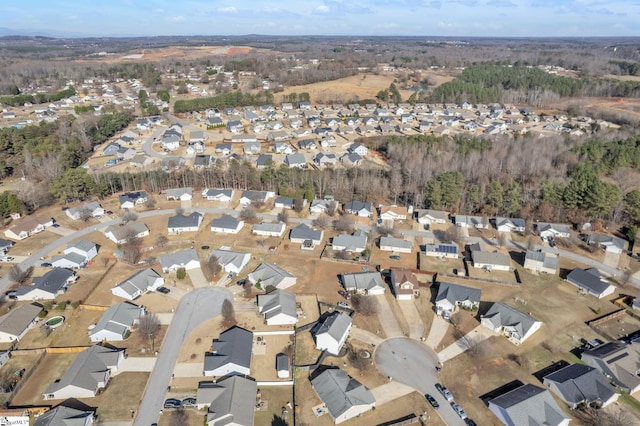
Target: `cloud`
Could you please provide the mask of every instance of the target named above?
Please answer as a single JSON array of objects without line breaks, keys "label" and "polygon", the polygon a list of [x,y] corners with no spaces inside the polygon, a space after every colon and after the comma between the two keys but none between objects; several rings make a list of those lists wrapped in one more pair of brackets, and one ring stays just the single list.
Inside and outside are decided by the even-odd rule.
[{"label": "cloud", "polygon": [[424,4],[425,7],[429,8],[440,9],[442,5],[441,1],[437,0],[433,0],[431,1],[426,1]]},{"label": "cloud", "polygon": [[232,6],[227,6],[229,7],[222,7],[217,9],[217,12],[223,14],[235,14],[238,12],[236,8]]},{"label": "cloud", "polygon": [[156,13],[164,13],[164,9],[160,8],[158,8],[153,11]]},{"label": "cloud", "polygon": [[186,21],[186,19],[185,17],[180,15],[181,16],[174,16],[165,18],[165,21],[177,23],[178,22],[182,22]]},{"label": "cloud", "polygon": [[508,0],[489,0],[487,3],[488,6],[497,7],[516,7],[518,6],[514,3]]},{"label": "cloud", "polygon": [[316,14],[327,14],[331,11],[330,10],[329,6],[323,4],[316,7],[313,12]]}]

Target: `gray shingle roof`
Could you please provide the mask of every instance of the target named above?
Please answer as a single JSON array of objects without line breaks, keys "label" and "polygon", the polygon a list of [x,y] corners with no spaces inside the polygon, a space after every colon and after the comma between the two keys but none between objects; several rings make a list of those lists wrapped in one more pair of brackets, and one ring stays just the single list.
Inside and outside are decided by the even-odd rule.
[{"label": "gray shingle roof", "polygon": [[84,252],[88,252],[96,246],[96,243],[86,240],[82,239],[75,242],[68,244],[67,248],[76,248]]},{"label": "gray shingle roof", "polygon": [[346,212],[357,212],[363,209],[367,210],[368,212],[372,212],[372,204],[369,202],[354,201],[350,201],[346,203],[345,202],[344,209]]},{"label": "gray shingle roof", "polygon": [[187,187],[183,188],[176,188],[168,189],[166,190],[166,194],[167,198],[179,198],[183,195],[185,194],[192,195],[192,188],[190,187]]},{"label": "gray shingle roof", "polygon": [[358,273],[342,274],[342,281],[346,291],[369,291],[380,287],[384,288],[385,285],[382,279],[380,272],[360,272]]},{"label": "gray shingle roof", "polygon": [[200,383],[197,394],[197,403],[209,405],[207,417],[207,424],[209,425],[226,417],[223,423],[215,423],[218,424],[228,424],[232,421],[234,425],[249,426],[253,426],[257,389],[257,382],[238,376],[233,376],[216,383]]},{"label": "gray shingle roof", "polygon": [[157,273],[153,269],[147,268],[148,269],[141,270],[136,273],[120,283],[115,287],[121,287],[127,293],[131,295],[135,294],[138,291],[144,292],[154,283],[156,279],[162,277]]},{"label": "gray shingle roof", "polygon": [[252,230],[254,231],[271,232],[275,232],[280,233],[284,231],[285,224],[281,222],[277,223],[274,223],[263,222],[256,224],[252,225]]},{"label": "gray shingle roof", "polygon": [[269,293],[257,296],[258,311],[264,313],[266,320],[276,315],[284,314],[297,319],[296,299],[295,294],[281,289],[277,289]]},{"label": "gray shingle roof", "polygon": [[286,278],[294,277],[294,276],[278,266],[274,264],[270,263],[261,263],[251,274],[251,279],[256,281],[260,280],[263,288],[271,285],[275,287],[280,283]]},{"label": "gray shingle roof", "polygon": [[111,225],[105,230],[105,234],[109,233],[113,234],[114,238],[119,241],[124,240],[128,235],[129,229],[136,234],[141,234],[148,231],[148,227],[143,222],[137,221],[127,223],[125,226]]},{"label": "gray shingle roof", "polygon": [[584,289],[590,293],[597,295],[602,293],[610,287],[610,284],[602,280],[600,273],[597,268],[584,269],[580,268],[576,268],[567,275],[566,280],[576,286]]},{"label": "gray shingle roof", "polygon": [[127,330],[134,325],[137,320],[144,314],[144,308],[128,302],[122,302],[108,308],[101,317],[94,328],[91,332],[91,335],[95,335],[103,330],[111,331],[120,335],[124,335]]},{"label": "gray shingle roof", "polygon": [[570,404],[579,404],[583,402],[590,403],[596,401],[608,401],[616,392],[599,371],[592,367],[581,364],[573,364],[567,366],[544,377],[544,383],[549,386],[548,382],[554,382],[554,386],[553,390],[558,392],[561,399]]},{"label": "gray shingle roof", "polygon": [[390,237],[386,236],[382,236],[380,239],[380,246],[383,247],[383,246],[387,247],[387,246],[396,248],[407,249],[411,249],[413,246],[412,242],[399,238]]},{"label": "gray shingle roof", "polygon": [[329,411],[334,420],[354,406],[375,404],[375,399],[371,391],[359,382],[349,376],[342,370],[338,368],[330,368],[322,372],[311,380],[312,386]]},{"label": "gray shingle roof", "polygon": [[211,225],[212,228],[235,229],[237,228],[240,222],[239,220],[232,216],[226,214],[217,219],[212,220]]},{"label": "gray shingle roof", "polygon": [[200,261],[197,253],[195,249],[190,249],[181,251],[164,255],[159,257],[158,259],[163,269],[168,268],[177,265],[183,266],[187,264],[192,261]]},{"label": "gray shingle roof", "polygon": [[529,384],[527,384],[490,400],[490,404],[500,407],[507,413],[514,425],[532,426],[539,425],[555,426],[560,424],[568,418],[568,417],[557,404],[549,392],[542,388]]},{"label": "gray shingle roof", "polygon": [[437,295],[435,299],[436,304],[440,301],[445,300],[454,305],[457,303],[466,302],[477,304],[480,302],[481,293],[480,289],[445,282],[441,282],[439,286]]},{"label": "gray shingle roof", "polygon": [[21,286],[16,290],[18,295],[24,295],[30,292],[36,288],[50,293],[54,295],[64,288],[67,284],[67,280],[76,274],[69,269],[63,268],[54,268],[42,276],[33,278],[31,286]]},{"label": "gray shingle roof", "polygon": [[315,336],[322,334],[328,334],[336,341],[340,341],[344,334],[352,326],[352,320],[350,316],[340,312],[336,311],[320,319],[312,329],[312,334]]},{"label": "gray shingle roof", "polygon": [[146,199],[148,194],[144,191],[138,191],[136,192],[130,192],[119,195],[119,199],[120,205],[124,204],[126,202],[131,202],[135,204],[139,199]]},{"label": "gray shingle roof", "polygon": [[21,305],[11,310],[6,314],[0,318],[0,331],[7,334],[17,336],[21,334],[34,320],[38,314],[42,311],[41,307],[31,304],[24,304],[26,305]]},{"label": "gray shingle roof", "polygon": [[303,223],[302,223],[291,230],[290,239],[299,239],[317,241],[321,240],[323,235],[323,231],[314,229]]},{"label": "gray shingle roof", "polygon": [[537,321],[533,318],[504,303],[498,302],[493,304],[484,316],[482,316],[482,320],[487,319],[496,327],[510,327],[515,329],[521,337],[525,336],[529,330]]},{"label": "gray shingle roof", "polygon": [[205,354],[204,367],[204,371],[212,371],[231,363],[246,368],[250,368],[253,340],[253,333],[240,327],[236,326],[221,333],[218,339],[214,339],[213,344],[213,352]]},{"label": "gray shingle roof", "polygon": [[34,426],[85,426],[88,418],[93,416],[93,411],[84,411],[60,405],[38,416],[35,421]]},{"label": "gray shingle roof", "polygon": [[211,256],[215,256],[217,258],[219,265],[223,266],[223,267],[230,264],[234,266],[239,269],[248,261],[246,256],[250,256],[248,253],[238,252],[227,250],[218,249],[211,252]]},{"label": "gray shingle roof", "polygon": [[501,266],[510,266],[510,258],[509,256],[499,252],[490,252],[478,250],[471,251],[471,256],[474,263]]},{"label": "gray shingle roof", "polygon": [[202,214],[197,212],[193,212],[188,215],[181,214],[169,217],[168,222],[168,228],[176,228],[195,227],[199,226],[202,219]]}]

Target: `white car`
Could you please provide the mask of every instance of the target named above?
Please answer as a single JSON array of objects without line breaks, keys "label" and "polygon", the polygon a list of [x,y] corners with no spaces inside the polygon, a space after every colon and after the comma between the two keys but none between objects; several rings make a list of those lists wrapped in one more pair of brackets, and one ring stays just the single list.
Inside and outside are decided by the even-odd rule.
[{"label": "white car", "polygon": [[345,303],[346,302],[339,301],[337,304],[338,306],[342,308],[349,309],[351,308],[349,304]]},{"label": "white car", "polygon": [[0,256],[0,261],[7,262],[13,261],[14,259],[14,257],[8,256],[2,256],[1,258]]}]

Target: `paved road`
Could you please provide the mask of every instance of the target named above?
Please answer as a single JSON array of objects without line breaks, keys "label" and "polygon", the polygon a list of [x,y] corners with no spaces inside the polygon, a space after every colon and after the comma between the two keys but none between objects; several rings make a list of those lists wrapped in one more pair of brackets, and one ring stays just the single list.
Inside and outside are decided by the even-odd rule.
[{"label": "paved road", "polygon": [[154,131],[154,133],[142,144],[142,148],[146,155],[157,158],[162,158],[166,157],[166,152],[159,153],[153,150],[152,146],[156,138],[160,136],[167,128],[159,128]]},{"label": "paved road", "polygon": [[170,383],[172,373],[176,364],[179,352],[185,339],[198,325],[211,318],[220,314],[223,301],[232,298],[231,293],[224,289],[217,287],[205,287],[193,291],[185,295],[180,302],[177,308],[172,322],[168,329],[153,371],[148,381],[144,396],[138,408],[134,426],[147,426],[158,420],[160,410],[162,409],[167,387]]},{"label": "paved road", "polygon": [[440,393],[434,387],[439,381],[435,367],[438,362],[437,356],[431,349],[419,342],[408,338],[393,338],[385,341],[376,347],[375,360],[379,369],[393,380],[398,381],[413,388],[422,394],[429,393],[439,402],[440,408],[436,411],[449,426],[465,426],[463,422]]}]

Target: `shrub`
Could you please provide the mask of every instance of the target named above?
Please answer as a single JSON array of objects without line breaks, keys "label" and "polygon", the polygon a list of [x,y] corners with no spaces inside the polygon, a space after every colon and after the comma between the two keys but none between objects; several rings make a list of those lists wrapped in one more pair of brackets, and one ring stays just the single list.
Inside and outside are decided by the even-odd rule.
[{"label": "shrub", "polygon": [[65,301],[58,303],[57,308],[58,310],[63,311],[65,310],[67,306],[67,302]]},{"label": "shrub", "polygon": [[81,302],[79,301],[75,301],[71,303],[71,305],[73,309],[77,309],[80,306]]},{"label": "shrub", "polygon": [[185,278],[186,276],[186,272],[185,268],[179,268],[176,272],[176,278],[181,280]]},{"label": "shrub", "polygon": [[38,318],[43,319],[48,315],[48,311],[47,310],[43,310],[38,314]]}]

